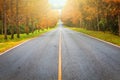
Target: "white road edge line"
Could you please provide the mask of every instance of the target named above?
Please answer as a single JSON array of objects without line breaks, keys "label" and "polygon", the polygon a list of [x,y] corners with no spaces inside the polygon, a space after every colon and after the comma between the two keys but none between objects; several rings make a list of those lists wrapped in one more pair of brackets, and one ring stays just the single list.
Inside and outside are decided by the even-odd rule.
[{"label": "white road edge line", "polygon": [[14,49],[18,47],[31,40],[33,39],[28,39],[30,40],[27,40],[11,48],[1,53],[0,52],[0,56]]},{"label": "white road edge line", "polygon": [[59,49],[58,62],[58,80],[62,80],[62,37],[61,32],[60,30],[59,43]]},{"label": "white road edge line", "polygon": [[[24,43],[29,42],[29,41],[34,39],[38,37],[32,38],[25,41],[1,53],[0,53],[0,56],[24,44]],[[40,35],[41,36],[47,33],[49,33],[49,32],[46,32],[46,33]],[[38,36],[39,37],[39,36]]]},{"label": "white road edge line", "polygon": [[[114,44],[110,42],[108,42],[104,40],[94,37],[84,33],[80,32],[79,32],[72,30],[72,31],[82,34],[91,38],[105,43],[111,45],[115,47],[120,48],[120,46]],[[70,30],[70,29],[69,28],[69,30]]]}]

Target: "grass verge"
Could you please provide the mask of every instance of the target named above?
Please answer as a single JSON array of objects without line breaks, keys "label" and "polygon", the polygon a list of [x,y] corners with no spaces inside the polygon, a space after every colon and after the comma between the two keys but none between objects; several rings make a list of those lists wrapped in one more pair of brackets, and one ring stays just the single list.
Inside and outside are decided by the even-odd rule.
[{"label": "grass verge", "polygon": [[109,32],[104,32],[106,33],[99,31],[94,31],[88,30],[81,28],[68,28],[75,31],[84,33],[89,35],[100,39],[105,41],[110,42],[119,46],[120,46],[120,37]]},{"label": "grass verge", "polygon": [[16,34],[15,33],[15,37],[12,41],[12,39],[10,39],[10,35],[8,35],[8,40],[4,40],[4,36],[2,35],[0,35],[0,54],[5,51],[15,46],[28,40],[39,36],[43,34],[52,30],[54,29],[49,29],[47,30],[46,28],[45,30],[38,32],[39,31],[34,31],[34,33],[29,33],[29,35],[25,34],[20,34],[20,38],[18,38],[20,39],[16,38]]}]

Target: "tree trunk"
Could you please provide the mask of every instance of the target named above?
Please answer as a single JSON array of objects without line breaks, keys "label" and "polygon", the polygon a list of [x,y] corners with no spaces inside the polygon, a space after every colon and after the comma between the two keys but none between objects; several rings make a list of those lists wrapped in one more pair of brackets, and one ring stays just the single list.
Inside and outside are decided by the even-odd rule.
[{"label": "tree trunk", "polygon": [[8,40],[7,39],[7,28],[6,15],[6,0],[2,0],[4,1],[3,8],[3,21],[4,33],[4,39]]},{"label": "tree trunk", "polygon": [[13,0],[11,0],[11,39],[14,39],[14,32],[13,19]]},{"label": "tree trunk", "polygon": [[2,11],[2,33],[0,34],[4,35],[4,13]]},{"label": "tree trunk", "polygon": [[18,6],[19,2],[18,4],[19,0],[16,0],[16,24],[17,34],[17,38],[20,38],[20,33],[19,22],[18,18],[19,14],[19,4]]},{"label": "tree trunk", "polygon": [[79,21],[79,26],[81,29],[81,18]]},{"label": "tree trunk", "polygon": [[26,18],[26,34],[29,35],[29,19],[27,15]]},{"label": "tree trunk", "polygon": [[99,20],[99,14],[97,14],[97,30],[100,31]]},{"label": "tree trunk", "polygon": [[100,27],[98,23],[99,23],[99,0],[97,0],[97,30],[100,31]]},{"label": "tree trunk", "polygon": [[118,21],[119,33],[119,37],[120,35],[120,15],[118,15]]},{"label": "tree trunk", "polygon": [[32,26],[32,34],[34,31],[34,22],[35,21],[31,20]]}]

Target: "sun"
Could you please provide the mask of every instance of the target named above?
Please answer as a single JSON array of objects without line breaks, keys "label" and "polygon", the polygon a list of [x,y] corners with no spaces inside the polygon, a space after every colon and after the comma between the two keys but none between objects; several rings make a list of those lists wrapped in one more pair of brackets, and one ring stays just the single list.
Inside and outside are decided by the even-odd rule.
[{"label": "sun", "polygon": [[49,0],[49,2],[52,7],[52,8],[56,9],[60,9],[63,8],[64,4],[65,6],[66,0]]}]

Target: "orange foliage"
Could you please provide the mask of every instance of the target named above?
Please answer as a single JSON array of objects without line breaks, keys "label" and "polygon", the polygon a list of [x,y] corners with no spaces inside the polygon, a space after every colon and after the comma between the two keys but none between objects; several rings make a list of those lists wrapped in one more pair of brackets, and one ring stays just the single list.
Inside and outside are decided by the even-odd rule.
[{"label": "orange foliage", "polygon": [[[44,15],[40,21],[39,20],[39,25],[42,29],[45,28],[51,27],[55,26],[57,22],[59,17],[58,12],[59,11],[54,10],[50,10],[48,13],[44,14]],[[54,14],[54,15],[53,16],[53,14]]]},{"label": "orange foliage", "polygon": [[120,0],[104,0],[102,1],[109,2],[113,2],[117,3],[120,2]]},{"label": "orange foliage", "polygon": [[62,12],[62,21],[65,22],[69,20],[70,21],[74,24],[77,24],[82,17],[81,18],[81,14],[79,10],[78,9],[78,5],[74,2],[72,1],[74,0],[70,0],[70,2],[69,0],[66,6],[65,6]]}]

